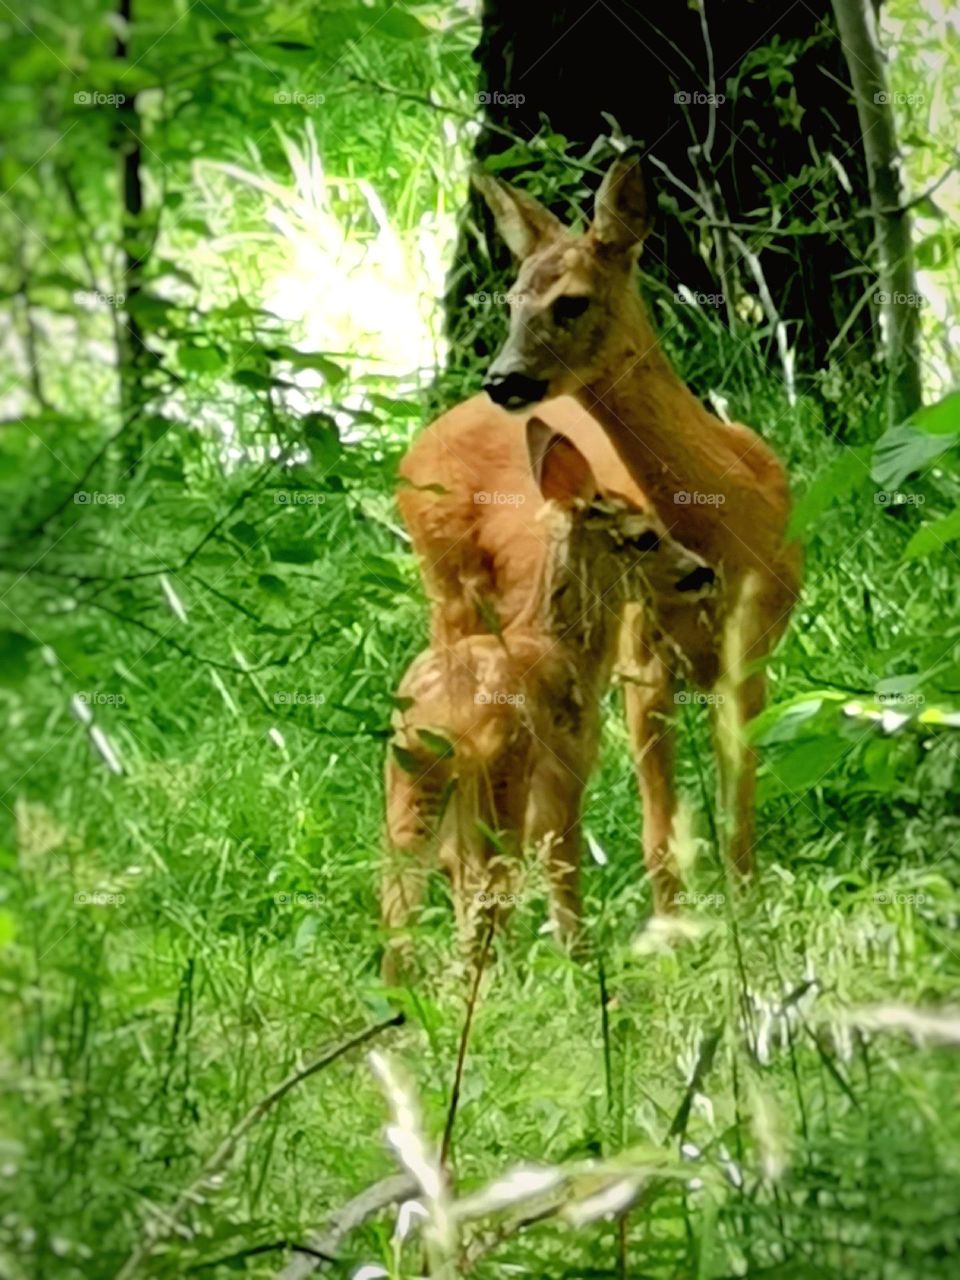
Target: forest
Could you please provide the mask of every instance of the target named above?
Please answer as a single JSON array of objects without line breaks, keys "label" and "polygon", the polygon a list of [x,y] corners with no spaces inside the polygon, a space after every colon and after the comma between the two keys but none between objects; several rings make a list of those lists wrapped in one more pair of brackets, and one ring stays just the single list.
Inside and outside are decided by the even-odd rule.
[{"label": "forest", "polygon": [[[960,1269],[960,145],[960,8],[950,0],[702,0],[652,7],[630,0],[24,0],[0,4],[0,488],[0,1280],[296,1280],[316,1276],[504,1280],[948,1280]],[[525,608],[572,606],[560,575],[574,565],[592,594],[582,633],[561,635],[570,696],[535,678],[466,696],[466,718],[504,725],[528,754],[469,787],[458,719],[432,720],[428,675],[452,698],[438,594],[445,566],[465,564],[445,600],[469,650],[495,666],[511,654],[507,588],[469,560],[477,528],[498,528]],[[623,609],[677,609],[675,587],[716,645],[739,562],[761,538],[785,474],[775,578],[785,593],[722,676],[670,685],[661,711],[677,753],[658,773],[659,732],[638,726],[639,680],[612,651],[629,633]],[[598,461],[618,438],[618,413],[576,373],[600,346],[618,353],[603,376],[639,459],[660,411],[664,448],[699,461],[717,440],[749,440],[720,477],[754,475],[746,489],[674,494],[667,517],[621,450],[615,484]],[[444,514],[430,526],[444,552],[424,557],[425,523],[453,497],[432,422],[475,423],[458,465],[486,466],[495,427],[520,455],[525,501],[507,475],[464,487],[465,532]],[[417,910],[395,913],[398,809],[422,782],[412,821],[453,850],[449,867],[427,839]],[[668,402],[635,394],[624,318],[638,315]],[[552,793],[530,761],[554,759],[548,735],[567,712],[569,758]],[[729,553],[682,531],[740,529]],[[555,793],[568,818],[532,820],[533,803]],[[551,544],[542,579],[521,557]],[[554,283],[560,267],[604,294]],[[559,881],[550,854],[573,831]],[[478,848],[488,882],[461,872]]]}]

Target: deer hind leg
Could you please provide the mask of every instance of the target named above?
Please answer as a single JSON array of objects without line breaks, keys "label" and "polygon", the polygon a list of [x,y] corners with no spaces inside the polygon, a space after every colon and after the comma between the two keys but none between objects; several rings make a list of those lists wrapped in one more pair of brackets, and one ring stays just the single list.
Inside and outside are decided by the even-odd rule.
[{"label": "deer hind leg", "polygon": [[766,700],[766,675],[762,665],[783,632],[793,601],[793,592],[786,584],[750,573],[742,585],[722,638],[721,673],[716,686],[718,696],[714,716],[714,733],[717,759],[719,832],[727,864],[740,878],[751,875],[754,865],[754,812],[758,755],[748,739],[748,723],[762,711]]},{"label": "deer hind leg", "polygon": [[655,913],[662,914],[674,911],[680,885],[671,845],[677,803],[675,785],[674,677],[669,667],[644,634],[642,619],[634,622],[630,646],[631,670],[624,686],[624,699],[632,752],[642,801],[644,861],[650,878]]}]

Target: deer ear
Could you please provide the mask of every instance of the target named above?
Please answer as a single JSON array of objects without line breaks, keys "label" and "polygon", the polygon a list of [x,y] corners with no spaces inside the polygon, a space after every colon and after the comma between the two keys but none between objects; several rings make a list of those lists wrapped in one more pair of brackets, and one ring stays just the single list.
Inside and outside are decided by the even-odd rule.
[{"label": "deer ear", "polygon": [[519,190],[477,168],[471,175],[472,183],[490,209],[499,233],[516,260],[521,261],[527,257],[542,243],[559,238],[566,230],[562,222],[532,196]]},{"label": "deer ear", "polygon": [[639,156],[620,156],[608,169],[597,194],[591,235],[599,243],[624,252],[641,246],[651,227],[646,188]]},{"label": "deer ear", "polygon": [[539,418],[531,417],[526,424],[528,454],[534,478],[545,500],[552,500],[568,510],[578,502],[588,502],[597,496],[599,487],[589,462],[582,452],[566,437],[556,432]]}]

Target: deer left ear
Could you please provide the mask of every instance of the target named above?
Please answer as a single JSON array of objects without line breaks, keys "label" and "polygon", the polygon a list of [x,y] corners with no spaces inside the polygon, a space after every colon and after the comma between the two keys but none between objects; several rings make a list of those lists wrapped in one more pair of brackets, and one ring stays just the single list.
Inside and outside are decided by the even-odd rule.
[{"label": "deer left ear", "polygon": [[498,231],[516,261],[520,262],[534,252],[539,245],[558,238],[566,233],[563,224],[534,197],[487,173],[481,169],[475,169],[471,176],[472,183],[491,210]]},{"label": "deer left ear", "polygon": [[646,188],[639,157],[622,156],[615,160],[605,175],[597,195],[591,234],[599,244],[623,251],[639,248],[651,228],[651,223]]},{"label": "deer left ear", "polygon": [[526,424],[527,444],[531,467],[536,482],[545,500],[554,501],[567,510],[580,502],[589,502],[597,496],[599,487],[590,464],[582,452],[566,437],[556,432],[539,418],[531,417]]}]

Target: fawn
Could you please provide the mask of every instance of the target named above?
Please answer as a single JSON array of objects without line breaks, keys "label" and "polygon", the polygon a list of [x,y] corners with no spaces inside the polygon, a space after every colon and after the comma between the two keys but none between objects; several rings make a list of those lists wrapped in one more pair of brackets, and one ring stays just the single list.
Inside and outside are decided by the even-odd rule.
[{"label": "fawn", "polygon": [[[392,851],[382,882],[383,923],[391,931],[384,962],[384,976],[393,981],[406,968],[411,948],[401,932],[422,899],[434,850],[451,882],[462,943],[476,942],[478,920],[498,916],[497,904],[509,882],[510,856],[526,845],[539,845],[545,855],[555,930],[566,939],[576,932],[580,914],[578,874],[582,793],[594,761],[599,735],[599,703],[614,660],[624,602],[676,597],[692,609],[708,606],[714,575],[702,559],[667,536],[660,520],[629,495],[632,486],[596,427],[569,405],[567,424],[596,450],[599,470],[619,479],[620,490],[602,484],[581,448],[536,415],[526,421],[527,464],[515,476],[522,486],[535,487],[541,538],[530,565],[534,573],[504,624],[485,634],[462,631],[439,609],[431,647],[416,658],[401,681],[386,774],[388,836]],[[456,597],[454,607],[470,611],[470,591]],[[500,484],[509,482],[510,471],[495,469]]]},{"label": "fawn", "polygon": [[[773,452],[746,426],[721,422],[689,390],[660,349],[634,281],[636,262],[650,223],[639,160],[623,155],[611,165],[598,191],[592,224],[584,234],[575,234],[534,198],[487,174],[474,178],[518,267],[507,340],[488,370],[485,388],[494,403],[512,410],[541,413],[554,397],[571,396],[601,427],[633,482],[674,539],[717,571],[717,601],[708,614],[669,595],[628,611],[623,634],[623,661],[632,671],[625,688],[626,708],[644,812],[644,852],[657,910],[669,910],[678,886],[669,846],[675,813],[673,691],[678,678],[715,692],[714,734],[717,758],[719,828],[729,866],[744,876],[752,870],[756,756],[744,730],[765,703],[765,662],[784,629],[799,591],[801,549],[786,538],[790,501],[784,470]],[[473,400],[470,429],[461,431],[461,449],[483,432],[483,411]],[[496,433],[498,418],[486,420]]]}]

